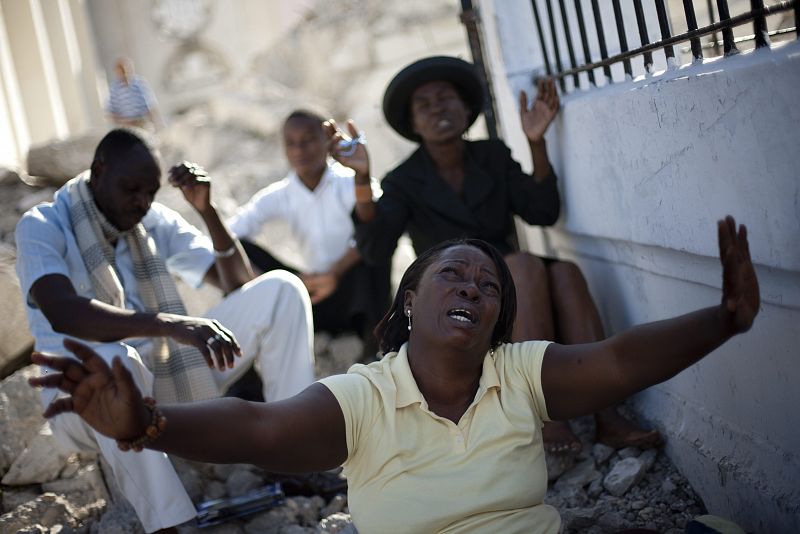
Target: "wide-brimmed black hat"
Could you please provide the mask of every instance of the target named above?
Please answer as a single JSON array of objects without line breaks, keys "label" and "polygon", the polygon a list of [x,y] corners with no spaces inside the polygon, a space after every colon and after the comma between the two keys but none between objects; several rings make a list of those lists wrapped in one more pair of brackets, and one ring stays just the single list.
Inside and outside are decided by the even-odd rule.
[{"label": "wide-brimmed black hat", "polygon": [[413,130],[410,114],[410,99],[414,90],[424,83],[442,80],[453,84],[463,99],[470,111],[467,124],[467,128],[474,122],[482,110],[484,94],[480,77],[472,64],[458,58],[446,56],[434,56],[419,60],[403,68],[388,85],[383,100],[383,113],[390,126],[403,137],[413,141],[420,141],[419,137]]}]

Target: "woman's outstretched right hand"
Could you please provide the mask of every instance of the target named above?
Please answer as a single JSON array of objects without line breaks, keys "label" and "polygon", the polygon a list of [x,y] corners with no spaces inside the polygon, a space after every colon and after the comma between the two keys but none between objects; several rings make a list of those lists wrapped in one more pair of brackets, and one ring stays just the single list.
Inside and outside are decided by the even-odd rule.
[{"label": "woman's outstretched right hand", "polygon": [[119,356],[115,357],[111,367],[94,351],[86,345],[66,338],[63,345],[79,359],[46,355],[41,353],[33,353],[32,362],[55,371],[29,380],[31,386],[59,389],[71,396],[57,398],[47,407],[43,415],[48,418],[64,413],[72,412],[79,416],[98,432],[114,439],[123,440],[133,440],[143,435],[149,423],[150,415],[144,404],[142,397],[130,373],[124,366]]}]

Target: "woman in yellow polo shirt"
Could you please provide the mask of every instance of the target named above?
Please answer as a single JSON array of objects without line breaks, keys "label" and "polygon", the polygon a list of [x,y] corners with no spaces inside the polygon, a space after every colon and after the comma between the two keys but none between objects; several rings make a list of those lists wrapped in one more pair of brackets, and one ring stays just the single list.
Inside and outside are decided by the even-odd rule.
[{"label": "woman in yellow polo shirt", "polygon": [[232,398],[156,408],[152,401],[144,401],[119,358],[110,369],[89,347],[70,340],[64,345],[81,360],[35,354],[34,361],[58,372],[30,380],[33,385],[58,388],[69,394],[54,401],[44,413],[48,417],[73,411],[100,432],[117,440],[123,449],[147,447],[196,460],[218,463],[254,463],[276,472],[318,471],[343,465],[349,484],[348,504],[359,532],[558,532],[560,520],[555,509],[543,503],[547,477],[540,429],[544,421],[588,414],[679,373],[736,334],[749,330],[760,306],[759,288],[749,253],[745,228],[729,217],[717,224],[724,278],[721,304],[678,317],[634,328],[598,343],[568,346],[538,341],[508,343],[516,306],[512,277],[499,252],[485,242],[473,240],[450,242],[428,250],[407,269],[391,309],[377,329],[386,356],[380,362],[352,367],[348,374],[326,378],[292,398],[271,404],[251,403]]}]

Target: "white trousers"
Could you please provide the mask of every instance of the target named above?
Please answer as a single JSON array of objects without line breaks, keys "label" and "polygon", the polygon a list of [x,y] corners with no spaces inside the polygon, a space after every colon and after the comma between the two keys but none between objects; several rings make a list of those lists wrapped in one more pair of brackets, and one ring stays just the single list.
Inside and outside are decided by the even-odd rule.
[{"label": "white trousers", "polygon": [[[229,295],[220,303],[209,310],[206,317],[218,320],[234,333],[242,349],[242,357],[236,359],[234,368],[214,372],[222,393],[253,364],[260,373],[264,384],[264,398],[269,402],[287,398],[303,390],[314,381],[313,322],[310,302],[306,289],[297,277],[285,271],[274,271],[260,276]],[[196,511],[166,454],[149,450],[138,453],[119,451],[115,441],[93,430],[74,414],[64,414],[51,419],[51,425],[55,438],[67,450],[100,452],[110,466],[121,491],[134,508],[146,532],[151,532],[183,523],[195,517]],[[92,347],[110,364],[114,356],[120,355],[144,395],[152,395],[153,377],[134,348],[122,343],[108,343]]]}]

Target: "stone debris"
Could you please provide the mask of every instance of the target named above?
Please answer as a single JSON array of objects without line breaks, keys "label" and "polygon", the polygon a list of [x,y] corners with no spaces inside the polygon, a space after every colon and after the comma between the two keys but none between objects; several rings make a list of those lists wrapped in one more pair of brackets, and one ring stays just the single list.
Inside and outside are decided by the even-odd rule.
[{"label": "stone debris", "polygon": [[66,465],[67,455],[60,452],[59,446],[53,436],[48,421],[41,425],[37,434],[11,464],[8,471],[2,479],[2,484],[9,485],[23,485],[49,482],[55,480]]},{"label": "stone debris", "polygon": [[[569,422],[583,444],[583,451],[577,455],[576,464],[549,486],[545,501],[558,509],[562,515],[562,534],[599,534],[626,529],[644,528],[662,532],[682,533],[687,521],[705,512],[704,505],[688,483],[659,449],[640,450],[633,448],[617,450],[600,443],[593,443],[594,425],[591,417],[583,417]],[[629,419],[633,416],[623,405],[622,411]]]},{"label": "stone debris", "polygon": [[618,497],[626,493],[631,486],[639,482],[645,473],[645,466],[637,457],[628,457],[622,459],[614,465],[612,469],[605,477],[603,483],[604,487],[612,494]]}]

